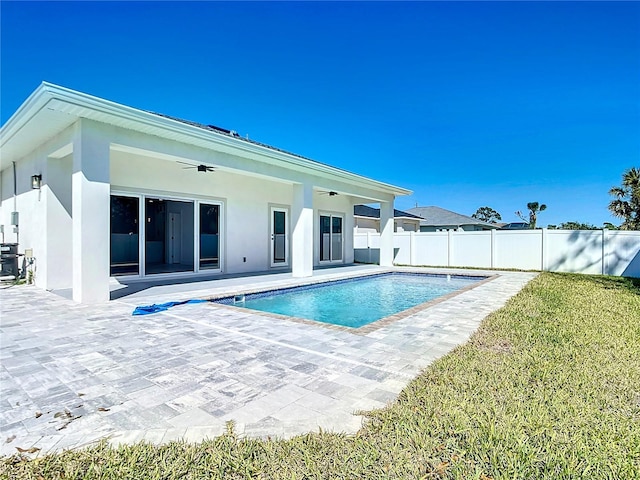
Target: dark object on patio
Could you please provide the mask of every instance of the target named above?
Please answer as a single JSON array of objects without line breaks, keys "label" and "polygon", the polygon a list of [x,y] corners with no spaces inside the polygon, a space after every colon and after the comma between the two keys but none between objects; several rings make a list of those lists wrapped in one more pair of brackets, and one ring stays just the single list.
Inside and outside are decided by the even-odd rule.
[{"label": "dark object on patio", "polygon": [[177,301],[169,302],[161,304],[155,304],[147,306],[142,306],[136,307],[132,314],[133,315],[146,315],[168,310],[170,308],[174,306],[179,305],[194,303],[200,303],[207,302],[207,300],[195,299],[196,300]]}]

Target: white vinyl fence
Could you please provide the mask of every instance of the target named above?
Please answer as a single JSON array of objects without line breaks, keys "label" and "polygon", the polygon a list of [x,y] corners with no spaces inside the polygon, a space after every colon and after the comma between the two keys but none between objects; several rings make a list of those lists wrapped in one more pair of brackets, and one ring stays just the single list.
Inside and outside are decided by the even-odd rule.
[{"label": "white vinyl fence", "polygon": [[[640,277],[640,231],[621,231],[601,230],[589,231],[536,229],[532,230],[503,230],[456,232],[403,232],[394,234],[394,263],[400,265],[458,267],[534,270]],[[355,233],[354,238],[354,256],[356,262],[379,263],[379,233]]]}]

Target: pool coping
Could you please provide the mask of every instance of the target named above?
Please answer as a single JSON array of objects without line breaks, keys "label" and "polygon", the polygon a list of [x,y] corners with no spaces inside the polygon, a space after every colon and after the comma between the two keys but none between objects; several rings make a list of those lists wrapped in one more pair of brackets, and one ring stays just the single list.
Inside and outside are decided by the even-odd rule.
[{"label": "pool coping", "polygon": [[[215,295],[206,299],[210,303],[207,305],[237,311],[256,313],[268,317],[307,325],[316,326],[363,336],[392,324],[431,307],[437,304],[450,299],[498,278],[498,275],[442,273],[426,273],[411,269],[389,269],[389,270],[353,275],[348,277],[331,280],[321,279],[292,286],[284,286],[279,288],[267,287],[249,289],[245,291],[240,291],[233,295],[225,294]],[[476,277],[480,279],[476,282],[449,293],[379,319],[359,327],[350,327],[292,316],[258,310],[240,306],[217,303],[217,301],[239,295],[249,295],[293,289],[300,287],[319,285],[384,275],[390,274],[409,274],[440,278],[449,276],[469,278]]]}]

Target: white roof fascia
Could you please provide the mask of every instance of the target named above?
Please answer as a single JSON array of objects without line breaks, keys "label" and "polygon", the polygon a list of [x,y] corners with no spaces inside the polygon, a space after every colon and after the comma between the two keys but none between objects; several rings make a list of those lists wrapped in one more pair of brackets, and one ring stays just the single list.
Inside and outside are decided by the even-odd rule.
[{"label": "white roof fascia", "polygon": [[[91,118],[92,111],[122,119],[203,140],[215,144],[269,158],[282,163],[288,167],[324,176],[337,177],[348,183],[383,191],[394,196],[411,195],[412,191],[372,179],[334,167],[238,139],[168,118],[49,83],[43,82],[0,129],[0,148],[7,142],[32,118],[44,107],[82,117]],[[68,112],[70,106],[74,112]]]},{"label": "white roof fascia", "polygon": [[48,100],[45,96],[45,85],[44,81],[21,105],[18,109],[0,129],[0,147],[6,143],[47,104]]}]

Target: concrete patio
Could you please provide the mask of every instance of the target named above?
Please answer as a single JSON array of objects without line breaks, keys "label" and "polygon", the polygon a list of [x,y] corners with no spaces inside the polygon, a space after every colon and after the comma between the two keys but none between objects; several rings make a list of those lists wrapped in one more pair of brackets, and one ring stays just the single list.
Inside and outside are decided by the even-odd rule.
[{"label": "concrete patio", "polygon": [[[485,317],[502,305],[532,279],[536,273],[395,268],[399,270],[498,276],[490,281],[369,333],[357,334],[316,324],[296,322],[209,303],[177,306],[165,312],[144,316],[131,316],[135,306],[301,283],[287,274],[224,279],[196,283],[142,288],[130,295],[99,305],[81,305],[55,294],[24,285],[0,289],[0,387],[0,454],[9,455],[35,446],[41,453],[85,446],[107,436],[113,444],[143,441],[158,443],[178,439],[197,441],[224,433],[226,421],[234,420],[236,433],[251,436],[287,437],[319,429],[352,433],[359,429],[363,418],[355,413],[385,406],[425,367],[468,339]],[[310,282],[388,270],[371,265],[316,271]]]}]

